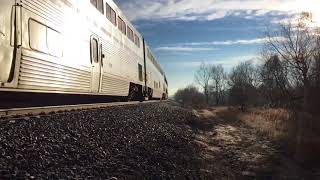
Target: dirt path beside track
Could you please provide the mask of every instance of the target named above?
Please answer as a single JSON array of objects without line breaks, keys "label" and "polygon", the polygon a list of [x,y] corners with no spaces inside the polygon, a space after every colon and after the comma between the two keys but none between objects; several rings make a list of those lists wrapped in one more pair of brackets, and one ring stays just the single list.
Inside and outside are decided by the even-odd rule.
[{"label": "dirt path beside track", "polygon": [[195,118],[194,121],[190,122],[190,127],[195,134],[195,142],[202,148],[200,155],[202,161],[203,167],[201,170],[203,179],[291,179],[318,179],[313,175],[304,169],[297,163],[286,155],[286,154],[278,144],[277,142],[272,142],[264,135],[235,118],[226,115],[229,110],[225,107],[200,110],[193,110],[193,113],[199,118]]}]

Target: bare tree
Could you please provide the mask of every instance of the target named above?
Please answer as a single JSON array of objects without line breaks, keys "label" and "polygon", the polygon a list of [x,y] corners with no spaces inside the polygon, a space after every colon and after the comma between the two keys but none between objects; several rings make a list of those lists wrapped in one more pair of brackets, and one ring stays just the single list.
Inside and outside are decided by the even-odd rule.
[{"label": "bare tree", "polygon": [[258,99],[257,98],[257,92],[256,88],[257,82],[256,70],[253,64],[249,61],[241,63],[239,65],[233,68],[230,74],[229,86],[231,87],[230,90],[230,99],[231,103],[236,105],[240,105],[242,111],[244,111],[246,106],[250,100]]},{"label": "bare tree", "polygon": [[318,36],[317,39],[316,48],[317,46],[316,50],[314,54],[314,61],[312,67],[312,82],[311,80],[312,85],[312,89],[310,90],[311,94],[310,95],[311,99],[309,103],[310,103],[310,110],[309,112],[320,114],[320,74],[320,36]]},{"label": "bare tree", "polygon": [[232,86],[233,85],[239,83],[243,84],[247,84],[251,86],[256,87],[258,84],[259,80],[258,80],[256,67],[252,64],[252,61],[247,61],[241,63],[232,69],[230,76],[230,81]]},{"label": "bare tree", "polygon": [[209,101],[209,91],[210,73],[210,66],[209,66],[204,63],[202,63],[197,71],[196,70],[195,79],[196,83],[203,88],[204,93],[206,102],[208,105]]},{"label": "bare tree", "polygon": [[[313,31],[304,23],[304,18],[300,18],[297,24],[293,23],[284,24],[280,25],[280,29],[273,33],[269,32],[267,33],[268,39],[266,45],[270,51],[274,53],[279,55],[281,59],[287,67],[287,68],[292,70],[292,75],[296,76],[297,81],[302,83],[304,91],[304,107],[307,108],[308,101],[309,99],[308,95],[308,91],[311,87],[310,80],[310,69],[312,63],[314,59],[315,45],[315,39]],[[280,38],[274,38],[276,37],[282,37]]]},{"label": "bare tree", "polygon": [[288,99],[292,99],[293,97],[291,90],[292,88],[288,80],[288,75],[287,71],[277,55],[273,55],[273,56],[267,58],[266,62],[263,65],[261,69],[260,74],[262,82],[262,86],[260,87],[264,93],[266,97],[269,104],[269,105],[273,106],[287,103]]},{"label": "bare tree", "polygon": [[216,104],[217,105],[219,105],[221,103],[223,96],[223,92],[226,82],[227,76],[222,65],[212,65],[210,74],[212,81],[213,93],[215,98]]},{"label": "bare tree", "polygon": [[312,71],[313,81],[316,86],[320,86],[320,31],[316,39],[316,45],[314,55],[314,62]]}]

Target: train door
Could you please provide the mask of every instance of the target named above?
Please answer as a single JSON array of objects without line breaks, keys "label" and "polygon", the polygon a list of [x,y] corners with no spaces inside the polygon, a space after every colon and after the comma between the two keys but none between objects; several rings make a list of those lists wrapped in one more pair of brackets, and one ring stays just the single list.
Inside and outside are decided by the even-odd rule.
[{"label": "train door", "polygon": [[94,36],[92,36],[90,42],[91,55],[92,73],[92,79],[91,90],[96,93],[99,92],[100,88],[100,82],[101,76],[102,70],[101,72],[102,64],[102,47],[101,42],[100,42],[98,37]]},{"label": "train door", "polygon": [[18,5],[14,5],[16,1],[12,0],[0,0],[0,87],[6,83],[11,83],[14,79],[14,73],[16,65],[16,61],[18,58],[18,48],[21,44],[21,7]]}]

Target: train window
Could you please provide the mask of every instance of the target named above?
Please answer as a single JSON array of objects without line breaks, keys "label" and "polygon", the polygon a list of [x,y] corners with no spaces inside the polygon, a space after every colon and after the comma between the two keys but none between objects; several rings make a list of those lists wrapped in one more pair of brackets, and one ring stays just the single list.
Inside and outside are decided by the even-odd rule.
[{"label": "train window", "polygon": [[99,62],[99,58],[98,60],[99,55],[97,54],[99,54],[98,49],[98,43],[97,39],[93,38],[91,41],[91,55],[92,61],[96,62],[97,63]]},{"label": "train window", "polygon": [[36,50],[44,53],[48,53],[47,42],[47,27],[31,19],[29,21],[29,39],[30,47],[34,50]]},{"label": "train window", "polygon": [[136,45],[140,48],[140,39],[135,33],[134,38],[135,40],[134,41]]},{"label": "train window", "polygon": [[106,16],[109,21],[116,26],[116,14],[115,12],[107,2],[106,5]]},{"label": "train window", "polygon": [[106,18],[111,21],[111,9],[112,9],[108,3],[106,3]]},{"label": "train window", "polygon": [[97,8],[103,15],[104,13],[104,9],[103,0],[97,0],[98,2]]},{"label": "train window", "polygon": [[124,21],[119,17],[121,16],[118,16],[118,27],[120,31],[126,35],[126,25]]},{"label": "train window", "polygon": [[116,26],[117,25],[116,18],[116,13],[112,8],[111,11],[111,22]]},{"label": "train window", "polygon": [[62,38],[60,33],[49,28],[47,28],[47,43],[49,54],[58,57],[62,57],[63,49],[61,45],[62,44]]},{"label": "train window", "polygon": [[152,60],[151,53],[149,49],[148,48],[147,55],[150,60]]},{"label": "train window", "polygon": [[30,48],[41,52],[49,54],[56,57],[62,57],[63,53],[63,46],[61,46],[62,38],[61,34],[47,26],[40,23],[30,18],[29,23],[29,38]]},{"label": "train window", "polygon": [[143,68],[141,64],[138,64],[139,78],[140,81],[143,81]]},{"label": "train window", "polygon": [[122,30],[125,35],[126,35],[126,25],[124,21],[123,20],[122,26]]},{"label": "train window", "polygon": [[121,32],[122,30],[122,23],[123,23],[122,19],[118,16],[118,28]]},{"label": "train window", "polygon": [[133,30],[128,26],[127,29],[127,35],[130,40],[134,42]]},{"label": "train window", "polygon": [[91,4],[95,7],[97,7],[97,0],[90,0]]},{"label": "train window", "polygon": [[103,0],[90,0],[91,4],[95,7],[96,7],[97,11],[98,9],[103,15],[104,13]]}]

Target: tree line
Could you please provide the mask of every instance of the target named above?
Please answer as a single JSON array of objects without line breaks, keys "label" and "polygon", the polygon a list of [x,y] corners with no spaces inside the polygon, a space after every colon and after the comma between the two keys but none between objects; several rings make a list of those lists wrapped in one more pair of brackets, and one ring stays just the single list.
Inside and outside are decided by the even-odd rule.
[{"label": "tree line", "polygon": [[[251,61],[243,62],[237,65],[227,72],[222,65],[213,65],[202,63],[195,74],[195,82],[203,89],[203,93],[198,93],[196,87],[188,87],[189,93],[195,93],[198,99],[197,103],[203,102],[204,104],[219,105],[237,105],[244,111],[246,107],[251,105],[258,106],[281,107],[287,107],[300,108],[306,111],[315,113],[319,110],[320,104],[320,34],[318,29],[307,26],[308,16],[302,16],[297,22],[293,23],[281,24],[278,28],[266,33],[267,39],[261,52],[260,59],[260,63],[255,64]],[[175,98],[181,101],[187,101],[192,97],[187,95],[186,91],[182,89],[176,93]]]}]

